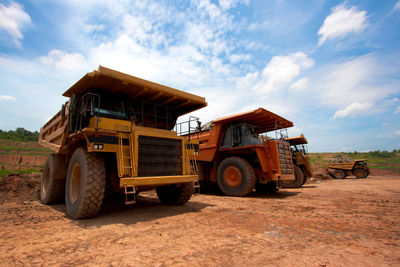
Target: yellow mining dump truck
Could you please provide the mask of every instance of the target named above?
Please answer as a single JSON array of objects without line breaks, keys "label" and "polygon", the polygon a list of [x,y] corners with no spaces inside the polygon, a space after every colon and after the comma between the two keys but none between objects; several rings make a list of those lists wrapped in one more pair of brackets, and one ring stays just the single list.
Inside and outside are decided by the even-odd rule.
[{"label": "yellow mining dump truck", "polygon": [[313,174],[312,165],[308,153],[307,144],[309,143],[302,133],[300,136],[286,138],[285,140],[289,142],[291,147],[293,164],[294,164],[295,175],[296,179],[293,181],[283,181],[281,185],[285,188],[298,188],[302,186],[306,182],[307,178],[311,178]]},{"label": "yellow mining dump truck", "polygon": [[327,167],[327,169],[328,173],[336,179],[343,179],[347,177],[348,176],[353,175],[357,178],[367,178],[370,173],[370,171],[367,163],[367,159],[358,159],[360,160],[356,160],[348,162],[339,162],[331,163],[325,167]]},{"label": "yellow mining dump truck", "polygon": [[40,198],[42,203],[49,204],[61,201],[65,195],[66,211],[69,216],[77,219],[95,216],[101,208],[106,186],[126,196],[126,204],[133,204],[138,192],[155,188],[160,201],[167,204],[182,204],[188,201],[198,184],[198,176],[195,163],[190,158],[193,153],[192,143],[172,130],[179,116],[206,106],[207,104],[204,98],[119,72],[100,66],[98,70],[88,73],[84,76],[62,95],[70,98],[59,112],[40,129],[39,143],[53,151],[45,164],[41,183]]}]

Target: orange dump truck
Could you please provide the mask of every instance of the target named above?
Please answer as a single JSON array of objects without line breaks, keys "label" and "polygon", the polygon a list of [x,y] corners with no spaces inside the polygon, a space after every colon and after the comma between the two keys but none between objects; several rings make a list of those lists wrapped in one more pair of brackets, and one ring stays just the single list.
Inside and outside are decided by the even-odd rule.
[{"label": "orange dump truck", "polygon": [[247,196],[254,188],[260,192],[276,192],[280,188],[282,180],[291,181],[295,179],[291,155],[290,144],[282,138],[268,138],[265,133],[282,129],[293,126],[292,122],[273,113],[262,108],[259,109],[243,113],[217,119],[207,124],[196,132],[190,134],[190,140],[199,140],[199,150],[196,158],[199,168],[199,178],[203,183],[212,182],[216,182],[223,193],[227,195],[236,196]]}]

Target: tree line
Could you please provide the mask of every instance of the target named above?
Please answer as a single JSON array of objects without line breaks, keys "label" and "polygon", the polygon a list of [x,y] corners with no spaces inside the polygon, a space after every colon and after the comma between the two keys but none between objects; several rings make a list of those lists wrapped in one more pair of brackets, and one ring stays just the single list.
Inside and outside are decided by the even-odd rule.
[{"label": "tree line", "polygon": [[13,130],[6,131],[0,130],[0,139],[5,139],[15,141],[38,141],[39,133],[38,131],[32,132],[21,127],[15,129],[15,131]]}]

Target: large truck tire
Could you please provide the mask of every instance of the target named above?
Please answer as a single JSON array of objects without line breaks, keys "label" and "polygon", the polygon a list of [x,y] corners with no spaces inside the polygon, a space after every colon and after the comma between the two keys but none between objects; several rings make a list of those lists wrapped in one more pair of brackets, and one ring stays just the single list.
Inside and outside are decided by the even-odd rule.
[{"label": "large truck tire", "polygon": [[61,155],[51,154],[47,159],[43,169],[42,180],[41,178],[40,196],[39,196],[41,203],[46,204],[51,204],[60,203],[64,200],[65,190],[65,180],[67,171],[67,167],[65,161],[65,157]]},{"label": "large truck tire", "polygon": [[368,172],[365,169],[357,168],[354,171],[353,169],[353,174],[356,178],[360,179],[361,178],[365,178],[368,176]]},{"label": "large truck tire", "polygon": [[246,196],[250,194],[255,186],[256,180],[255,172],[253,167],[245,159],[238,157],[230,157],[223,160],[220,164],[217,171],[217,182],[220,189],[225,195],[236,196]]},{"label": "large truck tire", "polygon": [[295,180],[293,181],[288,181],[282,180],[282,187],[285,188],[297,188],[301,187],[304,183],[305,179],[304,174],[300,167],[296,165],[293,165],[294,169],[295,176]]},{"label": "large truck tire", "polygon": [[333,178],[338,179],[342,179],[346,178],[346,175],[344,171],[339,169],[335,169],[332,174]]},{"label": "large truck tire", "polygon": [[277,186],[277,182],[275,181],[271,182],[268,182],[265,184],[257,182],[255,186],[255,188],[258,193],[265,194],[271,194],[275,193],[279,191],[279,187]]},{"label": "large truck tire", "polygon": [[90,153],[80,146],[73,153],[69,164],[66,185],[66,193],[65,197],[66,203],[66,209],[67,215],[75,219],[81,219],[95,216],[99,211],[103,201],[105,189],[105,169],[104,160],[98,153]]},{"label": "large truck tire", "polygon": [[193,183],[185,183],[181,184],[176,184],[158,187],[156,189],[157,195],[161,203],[169,205],[182,205],[189,201],[194,191],[194,188]]}]

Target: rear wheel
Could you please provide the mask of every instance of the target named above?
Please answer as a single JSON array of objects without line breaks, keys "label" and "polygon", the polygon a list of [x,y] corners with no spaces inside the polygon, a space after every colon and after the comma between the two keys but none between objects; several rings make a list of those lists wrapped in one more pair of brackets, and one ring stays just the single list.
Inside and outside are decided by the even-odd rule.
[{"label": "rear wheel", "polygon": [[67,168],[65,162],[65,157],[55,154],[51,154],[46,161],[44,166],[43,171],[41,182],[40,193],[40,199],[41,203],[46,204],[50,204],[59,203],[63,201],[65,193],[65,180]]},{"label": "rear wheel", "polygon": [[90,153],[82,148],[77,148],[74,152],[69,163],[66,186],[66,194],[65,198],[66,202],[66,211],[69,216],[75,219],[87,218],[95,216],[97,214],[101,207],[104,196],[105,186],[105,169],[103,157],[95,153]]},{"label": "rear wheel", "polygon": [[230,157],[223,160],[220,164],[218,168],[217,175],[217,179],[218,185],[221,190],[225,195],[236,196],[247,196],[252,191],[254,187],[256,182],[256,178],[255,174],[254,169],[246,160],[238,157]]},{"label": "rear wheel", "polygon": [[360,179],[361,178],[366,178],[368,176],[368,172],[364,169],[355,169],[354,171],[353,169],[353,174],[356,178]]},{"label": "rear wheel", "polygon": [[270,194],[275,193],[279,191],[279,187],[277,186],[277,182],[275,181],[271,182],[269,182],[265,184],[264,184],[257,182],[255,186],[255,188],[258,193],[265,194],[265,193]]},{"label": "rear wheel", "polygon": [[343,170],[337,169],[335,170],[334,170],[332,174],[335,179],[344,179],[346,176],[345,172]]},{"label": "rear wheel", "polygon": [[193,183],[184,183],[182,184],[170,185],[159,187],[156,188],[157,195],[160,200],[163,204],[174,205],[182,205],[189,201],[192,195],[194,190]]},{"label": "rear wheel", "polygon": [[301,187],[304,183],[305,179],[304,174],[300,167],[296,166],[298,165],[293,165],[294,169],[295,176],[295,180],[293,181],[288,181],[282,180],[282,187],[285,188],[297,188]]}]

